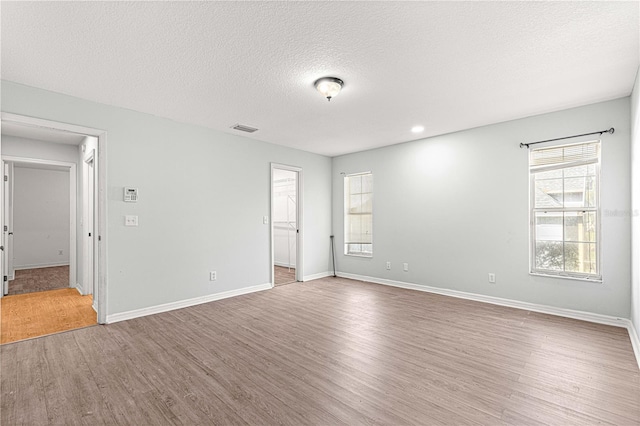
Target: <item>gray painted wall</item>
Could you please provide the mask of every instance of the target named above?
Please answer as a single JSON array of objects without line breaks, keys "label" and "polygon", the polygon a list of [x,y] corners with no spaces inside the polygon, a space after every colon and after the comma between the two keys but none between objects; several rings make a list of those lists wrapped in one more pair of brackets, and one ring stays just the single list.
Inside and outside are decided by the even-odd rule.
[{"label": "gray painted wall", "polygon": [[640,339],[640,70],[639,68],[631,98],[631,130],[632,152],[631,160],[632,176],[632,269],[631,302],[631,319]]},{"label": "gray painted wall", "polygon": [[47,170],[15,166],[14,171],[14,264],[16,269],[25,269],[52,266],[69,264],[70,226],[70,202],[69,171]]},{"label": "gray painted wall", "polygon": [[[331,232],[331,160],[325,157],[127,110],[3,81],[2,86],[2,111],[107,130],[108,235],[106,240],[108,264],[108,315],[262,284],[270,282],[270,249],[269,226],[262,223],[262,217],[270,214],[270,162],[302,167],[304,174],[304,275],[324,273],[329,269],[329,236]],[[123,203],[122,196],[123,186],[139,187],[140,199],[137,204]],[[139,227],[124,227],[124,215],[139,215]],[[218,270],[218,281],[209,282],[210,270]]]},{"label": "gray painted wall", "polygon": [[[341,272],[449,289],[551,306],[629,318],[630,309],[630,216],[623,213],[630,210],[630,148],[629,97],[617,100],[478,128],[384,148],[333,158],[333,229],[338,253],[337,266]],[[603,137],[601,182],[602,224],[602,283],[534,276],[529,275],[529,180],[527,151],[517,144],[611,128],[615,126],[615,134]],[[343,177],[339,174],[370,171],[374,174],[374,255],[372,259],[343,256]],[[490,284],[487,277],[489,272],[496,273],[496,284]],[[409,262],[409,272],[402,271],[402,262]],[[392,269],[387,271],[384,264],[392,261]]]}]

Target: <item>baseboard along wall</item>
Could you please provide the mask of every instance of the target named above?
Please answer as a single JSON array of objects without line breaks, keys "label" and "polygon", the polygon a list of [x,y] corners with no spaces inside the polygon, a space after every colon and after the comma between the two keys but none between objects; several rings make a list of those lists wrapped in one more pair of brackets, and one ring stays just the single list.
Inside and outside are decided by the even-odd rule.
[{"label": "baseboard along wall", "polygon": [[14,270],[21,270],[36,269],[54,267],[64,266],[68,266],[71,264],[68,262],[63,262],[61,263],[57,263],[37,264],[16,266],[14,266]]},{"label": "baseboard along wall", "polygon": [[237,296],[270,289],[272,288],[272,284],[269,283],[218,293],[203,296],[154,306],[113,314],[107,315],[106,322],[108,324],[140,317],[169,311],[197,305],[214,301]]},{"label": "baseboard along wall", "polygon": [[[360,281],[437,294],[536,312],[575,319],[601,324],[627,328],[637,363],[640,369],[640,340],[633,324],[629,319],[561,308],[465,292],[391,280],[340,272],[336,276]],[[187,307],[251,293],[266,290],[273,288],[272,283],[268,283],[199,297],[135,310],[107,315],[106,322],[108,324]],[[334,275],[329,271],[320,273],[309,275],[302,279],[306,282]]]},{"label": "baseboard along wall", "polygon": [[536,312],[601,324],[625,328],[627,328],[637,363],[640,369],[640,340],[634,326],[630,319],[610,316],[582,311],[573,310],[519,301],[510,299],[506,299],[454,290],[421,285],[379,278],[341,272],[336,272],[339,277],[347,278],[366,282],[437,294],[465,299]]}]

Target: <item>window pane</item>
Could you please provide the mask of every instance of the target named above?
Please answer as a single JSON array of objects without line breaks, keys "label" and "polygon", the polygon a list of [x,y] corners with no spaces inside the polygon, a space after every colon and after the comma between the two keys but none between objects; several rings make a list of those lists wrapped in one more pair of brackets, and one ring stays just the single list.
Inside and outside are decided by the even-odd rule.
[{"label": "window pane", "polygon": [[350,184],[350,194],[358,194],[362,192],[362,177],[360,176],[350,176],[352,177],[348,177]]},{"label": "window pane", "polygon": [[365,213],[371,213],[372,211],[372,194],[368,193],[369,194],[363,194],[362,197],[362,206],[361,211]]},{"label": "window pane", "polygon": [[559,271],[563,270],[563,242],[543,241],[538,241],[535,246],[535,268],[540,269]]},{"label": "window pane", "polygon": [[569,178],[564,180],[564,193],[565,207],[581,207],[585,206],[585,197],[587,188],[586,185],[586,180],[583,176],[583,178]]},{"label": "window pane", "polygon": [[371,193],[372,191],[372,174],[367,174],[362,176],[362,192],[365,193]]},{"label": "window pane", "polygon": [[535,184],[535,208],[556,207],[562,207],[563,203],[563,191],[562,187],[563,181],[562,179],[548,179],[540,180],[536,179]]},{"label": "window pane", "polygon": [[570,272],[583,273],[587,274],[592,273],[596,273],[596,245],[592,243],[569,243],[565,243],[565,271]]},{"label": "window pane", "polygon": [[596,234],[595,224],[596,216],[596,212],[565,212],[565,240],[575,242],[595,242]]},{"label": "window pane", "polygon": [[356,195],[351,195],[350,198],[349,213],[359,213],[362,211],[361,208],[361,202],[362,202],[360,193]]},{"label": "window pane", "polygon": [[554,170],[543,172],[539,172],[535,174],[535,178],[536,180],[560,178],[563,178],[563,169],[556,169],[558,170]]},{"label": "window pane", "polygon": [[535,227],[536,241],[563,241],[563,218],[561,212],[535,212]]}]

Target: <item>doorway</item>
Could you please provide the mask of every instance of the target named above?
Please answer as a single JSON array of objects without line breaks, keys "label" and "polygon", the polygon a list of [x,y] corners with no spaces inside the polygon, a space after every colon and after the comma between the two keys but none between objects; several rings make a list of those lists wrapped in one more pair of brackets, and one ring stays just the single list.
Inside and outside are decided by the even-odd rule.
[{"label": "doorway", "polygon": [[272,286],[278,286],[302,281],[302,230],[301,188],[302,168],[276,164],[272,164],[271,175],[271,236],[272,258]]},{"label": "doorway", "polygon": [[3,234],[3,263],[7,278],[3,286],[3,296],[24,294],[73,287],[76,279],[76,163],[31,159],[9,156],[2,156],[4,175],[4,186],[3,209],[4,213]]},{"label": "doorway", "polygon": [[[40,164],[43,168],[45,163],[55,167],[65,167],[69,176],[71,204],[69,230],[71,235],[67,250],[62,250],[63,254],[68,251],[69,278],[66,290],[78,296],[87,297],[92,300],[88,308],[94,312],[94,324],[97,312],[97,323],[106,323],[106,212],[105,169],[106,135],[104,131],[2,112],[2,138],[0,142],[0,154],[4,160],[3,171],[7,172],[18,163]],[[12,276],[13,267],[11,262],[12,254],[17,249],[11,246],[17,235],[11,229],[15,224],[12,201],[13,192],[5,177],[5,185],[0,185],[3,193],[0,197],[3,207],[0,211],[2,225],[4,229],[2,246],[5,250],[0,265],[0,275],[6,283]],[[28,157],[12,155],[12,150],[17,150],[16,143],[26,140],[30,141]],[[67,162],[48,160],[57,155],[68,155],[69,150],[75,152]],[[63,146],[69,149],[64,152],[53,148]],[[37,159],[37,153],[42,153],[47,160]],[[0,291],[0,298],[3,298],[5,291]]]}]

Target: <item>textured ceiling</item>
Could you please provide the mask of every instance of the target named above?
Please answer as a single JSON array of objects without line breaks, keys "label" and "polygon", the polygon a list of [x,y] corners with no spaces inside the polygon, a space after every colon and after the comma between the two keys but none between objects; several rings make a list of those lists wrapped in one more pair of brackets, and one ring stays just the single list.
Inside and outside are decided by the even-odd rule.
[{"label": "textured ceiling", "polygon": [[[630,95],[639,62],[639,2],[591,2],[1,2],[2,79],[78,97],[331,156],[377,147]],[[321,76],[337,76],[345,81],[343,92],[329,103],[313,89],[313,82]],[[249,135],[229,128],[237,122],[259,128],[258,132]],[[422,135],[411,134],[410,127],[420,124],[426,128]]]}]

